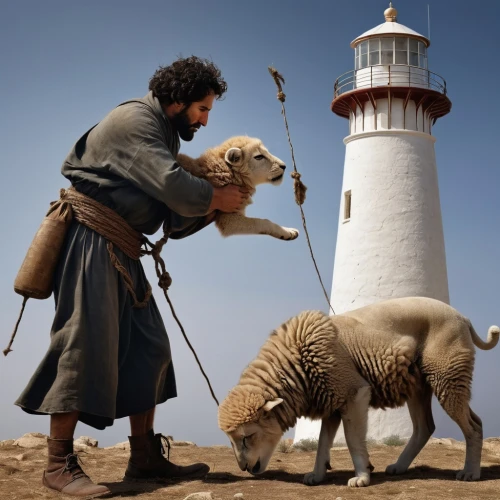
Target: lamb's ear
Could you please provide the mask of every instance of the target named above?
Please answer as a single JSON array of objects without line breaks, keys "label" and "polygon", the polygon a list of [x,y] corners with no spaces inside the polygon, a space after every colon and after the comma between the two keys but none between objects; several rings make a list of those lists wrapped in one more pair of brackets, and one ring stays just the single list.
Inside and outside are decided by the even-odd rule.
[{"label": "lamb's ear", "polygon": [[225,161],[228,163],[233,166],[239,166],[242,164],[243,160],[243,153],[241,149],[237,148],[233,147],[235,148],[231,148],[226,152],[225,157]]},{"label": "lamb's ear", "polygon": [[275,398],[274,400],[268,401],[265,404],[262,408],[263,408],[263,410],[267,412],[271,410],[276,406],[282,403],[284,399],[280,398]]}]

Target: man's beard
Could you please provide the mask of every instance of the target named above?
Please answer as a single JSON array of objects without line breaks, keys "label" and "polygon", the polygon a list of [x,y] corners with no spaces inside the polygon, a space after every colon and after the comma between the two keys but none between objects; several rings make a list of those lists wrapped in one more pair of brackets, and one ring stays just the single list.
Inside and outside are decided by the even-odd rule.
[{"label": "man's beard", "polygon": [[172,118],[171,121],[173,125],[177,131],[181,139],[185,141],[191,141],[193,138],[196,131],[200,128],[200,124],[196,123],[190,123],[189,119],[187,115],[187,108],[185,108]]}]

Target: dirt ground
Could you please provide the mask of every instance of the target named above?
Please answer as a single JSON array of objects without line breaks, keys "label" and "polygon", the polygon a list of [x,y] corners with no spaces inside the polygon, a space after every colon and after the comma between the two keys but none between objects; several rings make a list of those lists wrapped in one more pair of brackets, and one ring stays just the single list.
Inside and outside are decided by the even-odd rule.
[{"label": "dirt ground", "polygon": [[[80,455],[86,471],[95,481],[107,485],[112,492],[111,498],[122,498],[182,500],[192,493],[211,491],[215,499],[226,500],[233,499],[235,494],[242,493],[244,500],[293,500],[416,499],[423,500],[454,499],[473,500],[500,499],[500,438],[487,439],[483,450],[481,480],[473,483],[464,483],[455,480],[455,473],[463,466],[465,451],[463,443],[450,440],[435,440],[427,445],[406,474],[398,477],[389,477],[384,474],[385,466],[394,462],[402,450],[402,446],[373,445],[369,447],[371,463],[375,466],[370,487],[355,489],[346,486],[348,480],[353,474],[352,462],[346,448],[331,448],[331,462],[333,470],[329,472],[325,485],[309,487],[302,484],[303,475],[313,469],[315,452],[275,453],[266,472],[257,478],[239,470],[231,449],[225,446],[209,447],[184,446],[171,448],[170,459],[180,465],[202,460],[210,465],[211,471],[205,480],[180,483],[160,484],[143,484],[122,482],[122,477],[128,458],[128,450],[92,448]],[[41,477],[46,461],[46,451],[44,445],[33,448],[21,448],[9,442],[0,442],[0,500],[72,498],[48,491],[41,484]]]}]

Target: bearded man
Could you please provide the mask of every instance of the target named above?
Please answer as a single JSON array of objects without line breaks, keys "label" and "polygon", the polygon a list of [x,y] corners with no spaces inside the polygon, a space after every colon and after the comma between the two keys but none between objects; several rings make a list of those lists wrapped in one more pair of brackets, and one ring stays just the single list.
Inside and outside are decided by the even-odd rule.
[{"label": "bearded man", "polygon": [[[130,443],[131,451],[125,479],[144,480],[204,477],[210,468],[202,463],[179,467],[165,458],[161,434],[155,434],[153,427],[156,406],[177,395],[169,341],[161,316],[152,296],[142,308],[136,307],[121,275],[111,261],[107,239],[81,222],[73,221],[68,231],[54,279],[55,314],[48,351],[16,404],[31,414],[50,414],[50,437],[48,441],[48,463],[43,475],[43,485],[72,496],[99,496],[109,493],[107,486],[94,484],[82,469],[73,448],[73,437],[78,420],[100,430],[112,425],[115,419],[129,416],[131,429]],[[203,228],[214,219],[216,210],[234,212],[241,208],[249,195],[234,185],[214,189],[207,181],[192,176],[175,163],[181,140],[190,141],[201,126],[206,126],[214,101],[226,93],[227,87],[218,68],[211,62],[194,56],[179,59],[168,66],[159,68],[149,81],[149,92],[145,97],[120,104],[78,140],[63,163],[62,172],[76,191],[113,210],[136,232],[152,235],[162,226],[171,239],[185,238]],[[148,286],[141,262],[132,259],[115,246],[114,253],[132,280],[136,297],[145,297]]]}]

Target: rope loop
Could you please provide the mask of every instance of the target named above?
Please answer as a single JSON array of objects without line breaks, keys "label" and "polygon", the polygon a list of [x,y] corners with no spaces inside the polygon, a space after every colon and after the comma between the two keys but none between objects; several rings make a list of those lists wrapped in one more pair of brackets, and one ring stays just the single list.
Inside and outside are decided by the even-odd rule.
[{"label": "rope loop", "polygon": [[298,205],[302,205],[306,198],[306,193],[307,187],[302,183],[301,179],[301,175],[298,171],[291,172],[291,176],[294,180],[294,186],[295,200]]},{"label": "rope loop", "polygon": [[295,201],[299,206],[301,214],[302,222],[312,260],[321,286],[329,307],[333,314],[336,314],[330,302],[319,271],[314,255],[307,228],[305,216],[302,206],[305,200],[306,195],[305,194],[307,189],[300,179],[301,175],[297,170],[295,160],[293,146],[291,141],[284,103],[286,97],[282,89],[282,83],[285,83],[284,77],[273,67],[269,65],[268,70],[274,80],[278,90],[277,98],[281,103],[283,117],[287,136],[291,152],[292,160],[294,171],[290,174],[294,180],[294,187]]},{"label": "rope loop", "polygon": [[168,290],[172,283],[172,279],[170,275],[167,271],[166,271],[161,274],[161,275],[158,283],[159,287],[166,291],[167,290]]}]

